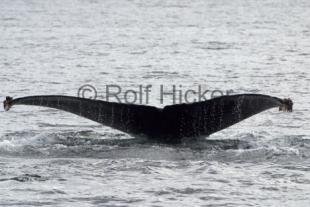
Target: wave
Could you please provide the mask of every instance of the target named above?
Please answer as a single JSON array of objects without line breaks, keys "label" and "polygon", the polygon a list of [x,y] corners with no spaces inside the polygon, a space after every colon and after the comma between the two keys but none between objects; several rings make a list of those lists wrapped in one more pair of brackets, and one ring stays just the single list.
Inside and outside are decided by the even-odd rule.
[{"label": "wave", "polygon": [[137,158],[155,160],[214,160],[226,162],[249,162],[291,160],[298,160],[310,157],[310,153],[308,153],[310,146],[310,139],[306,139],[306,136],[288,136],[269,140],[265,137],[269,134],[255,135],[249,133],[236,135],[235,139],[213,139],[187,140],[177,145],[165,144],[143,138],[133,138],[128,135],[121,133],[100,133],[90,130],[83,130],[76,132],[68,131],[54,132],[52,131],[39,133],[34,131],[29,131],[9,133],[0,137],[0,155],[8,157],[60,157],[64,158],[69,157],[89,158],[112,159],[120,159]]}]

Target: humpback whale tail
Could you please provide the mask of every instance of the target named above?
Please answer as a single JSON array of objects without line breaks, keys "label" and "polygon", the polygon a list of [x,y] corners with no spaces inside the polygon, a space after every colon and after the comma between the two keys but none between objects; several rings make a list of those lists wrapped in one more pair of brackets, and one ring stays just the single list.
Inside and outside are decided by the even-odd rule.
[{"label": "humpback whale tail", "polygon": [[151,106],[117,103],[67,96],[31,96],[14,99],[10,97],[6,97],[4,104],[4,108],[7,112],[13,105],[31,105],[48,107],[58,109],[72,113],[127,133],[137,135],[141,134],[154,139],[167,142],[179,142],[182,138],[189,137],[197,137],[206,136],[226,128],[247,118],[261,112],[274,107],[279,107],[279,111],[292,111],[293,103],[291,99],[282,99],[270,96],[258,94],[238,94],[240,95],[224,96],[219,97],[209,100],[188,104],[179,104],[166,106],[163,108],[159,108]]}]

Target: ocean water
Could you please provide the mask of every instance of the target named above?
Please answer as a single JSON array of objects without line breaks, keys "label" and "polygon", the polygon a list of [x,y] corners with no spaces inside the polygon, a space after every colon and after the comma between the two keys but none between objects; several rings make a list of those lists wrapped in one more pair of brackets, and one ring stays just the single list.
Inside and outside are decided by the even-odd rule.
[{"label": "ocean water", "polygon": [[261,1],[196,0],[138,1],[133,0],[105,1],[94,0],[38,1],[2,0],[0,14],[0,96],[2,100],[8,95],[15,97],[34,95],[66,95],[77,96],[78,89],[88,83],[96,88],[98,99],[104,99],[107,85],[119,85],[122,89],[122,95],[127,90],[150,84],[152,88],[149,104],[160,107],[171,103],[171,97],[166,97],[164,103],[160,103],[160,84],[169,90],[175,85],[179,88],[196,89],[199,84],[209,90],[233,91],[233,93],[262,93],[282,98],[291,97],[294,102],[294,113],[282,113],[275,109],[266,111],[197,142],[188,142],[175,146],[149,142],[144,139],[139,139],[68,113],[41,107],[14,106],[9,112],[0,111],[0,206],[310,206],[310,188],[310,98],[310,2],[306,0],[298,1],[279,0]]}]

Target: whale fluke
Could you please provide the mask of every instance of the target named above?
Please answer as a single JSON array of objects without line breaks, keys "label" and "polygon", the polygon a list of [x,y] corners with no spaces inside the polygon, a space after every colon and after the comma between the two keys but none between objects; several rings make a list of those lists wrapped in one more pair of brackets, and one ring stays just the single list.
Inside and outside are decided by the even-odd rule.
[{"label": "whale fluke", "polygon": [[150,106],[130,104],[118,103],[67,96],[31,96],[14,99],[10,97],[6,97],[4,104],[4,108],[7,112],[13,105],[31,105],[48,107],[63,110],[89,119],[102,124],[133,135],[143,135],[158,140],[168,142],[179,142],[182,138],[207,136],[220,130],[224,129],[253,115],[274,107],[279,107],[279,111],[292,111],[293,102],[289,99],[282,99],[270,96],[258,94],[242,94],[238,95],[223,96],[201,102],[186,104],[169,105],[162,108]]}]

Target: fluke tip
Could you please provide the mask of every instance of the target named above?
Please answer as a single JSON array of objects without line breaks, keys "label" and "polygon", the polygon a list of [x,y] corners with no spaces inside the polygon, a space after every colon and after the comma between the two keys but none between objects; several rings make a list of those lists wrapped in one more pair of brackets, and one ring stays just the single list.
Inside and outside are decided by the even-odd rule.
[{"label": "fluke tip", "polygon": [[7,111],[11,108],[13,99],[13,98],[8,96],[7,95],[6,100],[5,99],[3,103],[4,107],[4,110]]},{"label": "fluke tip", "polygon": [[279,111],[290,112],[292,112],[293,106],[293,101],[289,98],[285,99],[282,100],[282,104],[279,108]]}]

